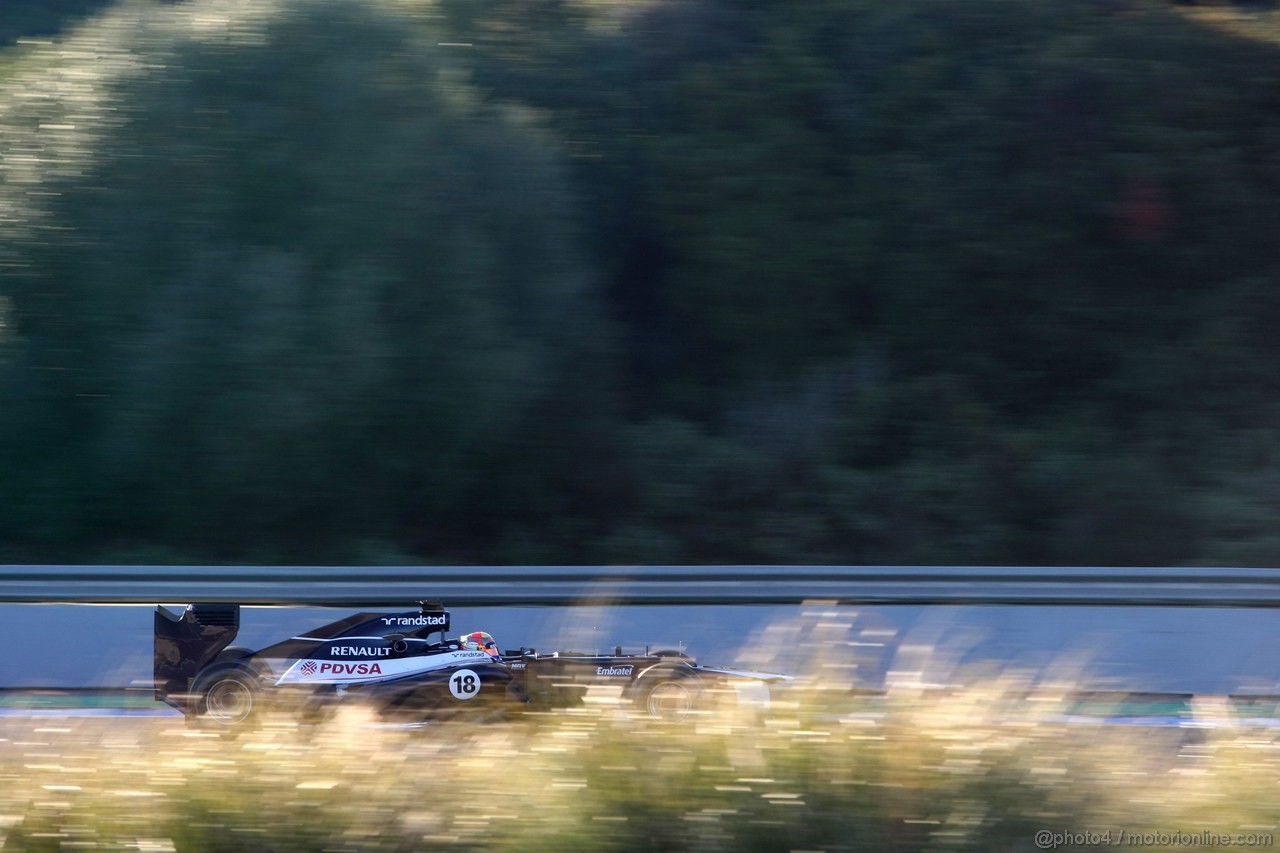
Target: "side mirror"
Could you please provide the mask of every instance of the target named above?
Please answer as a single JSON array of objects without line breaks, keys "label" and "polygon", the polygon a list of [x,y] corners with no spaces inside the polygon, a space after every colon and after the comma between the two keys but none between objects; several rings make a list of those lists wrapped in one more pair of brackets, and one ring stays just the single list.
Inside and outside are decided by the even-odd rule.
[{"label": "side mirror", "polygon": [[384,639],[391,644],[392,650],[397,653],[404,653],[409,648],[404,635],[397,633],[386,635]]}]

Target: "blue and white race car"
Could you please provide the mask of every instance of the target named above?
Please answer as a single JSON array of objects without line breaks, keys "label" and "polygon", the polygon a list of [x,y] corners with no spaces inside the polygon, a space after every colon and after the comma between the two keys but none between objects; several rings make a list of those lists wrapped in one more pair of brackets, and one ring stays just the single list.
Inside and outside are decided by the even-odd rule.
[{"label": "blue and white race car", "polygon": [[449,639],[451,616],[438,602],[421,602],[419,609],[400,613],[358,613],[255,651],[231,645],[239,630],[240,607],[227,604],[192,604],[179,614],[158,606],[154,619],[154,673],[156,698],[181,710],[190,719],[229,727],[250,722],[269,702],[310,712],[334,701],[364,698],[390,719],[422,720],[480,707],[510,710],[531,704],[540,707],[574,704],[595,687],[651,716],[672,718],[691,713],[740,684],[766,686],[790,679],[782,675],[701,666],[685,655],[670,650],[625,656],[619,647],[612,656],[559,652],[548,655],[526,647],[503,654],[492,636],[481,630]]}]

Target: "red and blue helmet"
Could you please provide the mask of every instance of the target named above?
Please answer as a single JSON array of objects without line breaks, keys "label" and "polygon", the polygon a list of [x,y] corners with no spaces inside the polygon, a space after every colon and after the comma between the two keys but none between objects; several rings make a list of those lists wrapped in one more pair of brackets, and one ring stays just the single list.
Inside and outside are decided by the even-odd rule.
[{"label": "red and blue helmet", "polygon": [[484,651],[496,660],[500,659],[500,653],[497,643],[489,633],[480,631],[462,635],[459,641],[459,647],[463,650],[469,650]]}]

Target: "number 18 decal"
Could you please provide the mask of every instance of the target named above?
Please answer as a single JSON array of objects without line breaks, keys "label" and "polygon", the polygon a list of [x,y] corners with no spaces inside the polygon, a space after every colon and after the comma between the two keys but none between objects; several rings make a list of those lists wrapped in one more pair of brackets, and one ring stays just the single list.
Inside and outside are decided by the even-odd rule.
[{"label": "number 18 decal", "polygon": [[477,696],[481,686],[479,676],[470,669],[461,669],[453,673],[449,680],[449,688],[452,695],[458,700],[468,700]]}]

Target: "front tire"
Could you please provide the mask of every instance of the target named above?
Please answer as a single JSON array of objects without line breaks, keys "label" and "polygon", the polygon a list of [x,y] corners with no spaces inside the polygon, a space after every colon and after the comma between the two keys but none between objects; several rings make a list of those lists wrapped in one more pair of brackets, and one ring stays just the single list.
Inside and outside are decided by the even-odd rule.
[{"label": "front tire", "polygon": [[638,702],[640,709],[651,718],[672,721],[684,719],[697,711],[701,702],[701,690],[692,678],[664,675],[659,677],[641,691]]},{"label": "front tire", "polygon": [[198,720],[218,727],[230,729],[247,725],[253,722],[260,710],[260,682],[254,674],[243,669],[236,668],[217,671],[198,677],[193,685],[193,692],[197,695],[196,712]]}]

